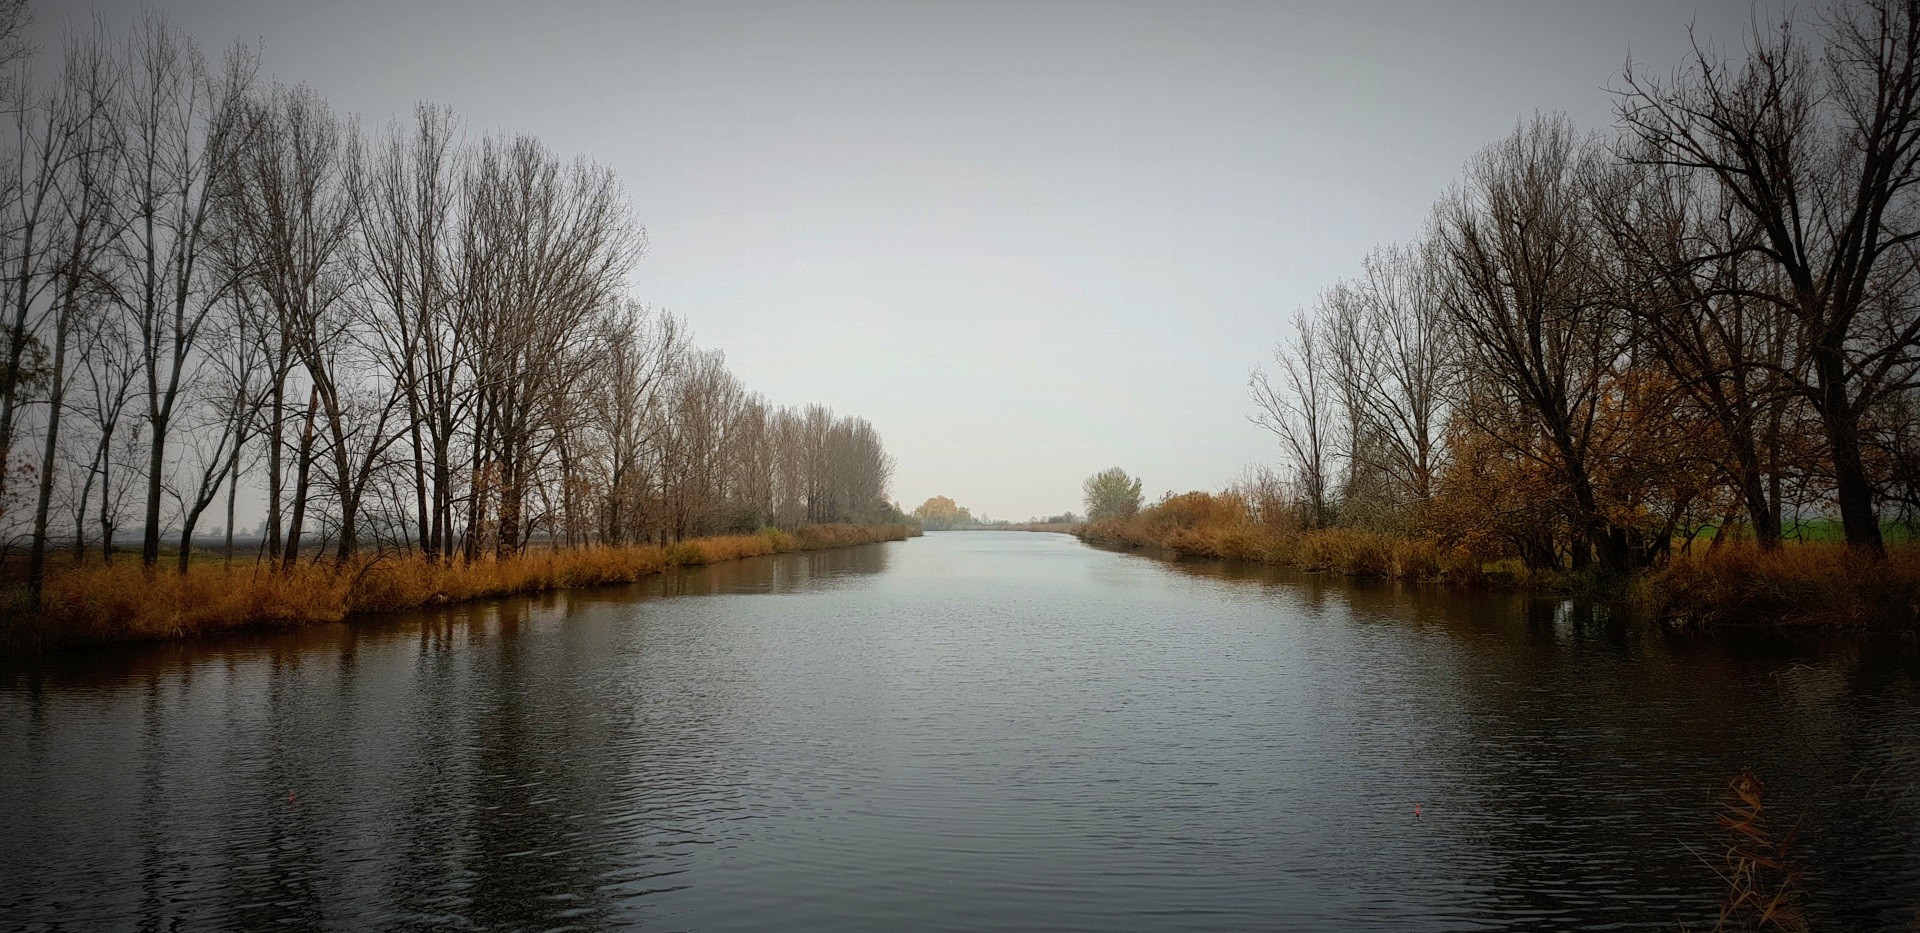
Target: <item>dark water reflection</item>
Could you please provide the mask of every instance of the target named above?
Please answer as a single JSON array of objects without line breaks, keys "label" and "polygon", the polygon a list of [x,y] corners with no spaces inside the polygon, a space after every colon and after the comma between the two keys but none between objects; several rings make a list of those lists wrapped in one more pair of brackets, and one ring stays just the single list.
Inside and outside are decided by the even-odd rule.
[{"label": "dark water reflection", "polygon": [[1739,768],[1755,768],[1783,820],[1801,816],[1810,912],[1828,929],[1907,929],[1920,900],[1920,653],[1909,639],[1696,638],[1656,632],[1593,607],[1293,575],[1262,568],[1112,554],[1052,535],[955,533],[895,544],[738,562],[628,588],[497,603],[391,620],[72,656],[0,671],[0,928],[602,928],[625,925],[713,929],[1666,929],[1710,926],[1720,883],[1711,872],[1713,796]]}]

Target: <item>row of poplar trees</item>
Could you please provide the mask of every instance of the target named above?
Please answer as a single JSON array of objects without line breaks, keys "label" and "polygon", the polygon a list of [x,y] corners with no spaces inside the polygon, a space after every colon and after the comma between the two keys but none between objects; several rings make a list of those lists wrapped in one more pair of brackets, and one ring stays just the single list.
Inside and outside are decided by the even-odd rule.
[{"label": "row of poplar trees", "polygon": [[8,548],[25,541],[35,588],[55,547],[113,555],[117,536],[140,528],[142,561],[158,563],[165,535],[185,568],[197,529],[222,512],[231,553],[237,506],[265,507],[259,556],[282,565],[319,555],[342,560],[365,548],[416,549],[439,560],[510,554],[531,544],[664,542],[698,534],[886,517],[891,461],[871,424],[818,407],[778,408],[743,387],[718,354],[691,346],[682,322],[628,298],[626,278],[646,242],[616,175],[585,158],[562,159],[532,136],[468,136],[450,111],[428,104],[377,132],[364,132],[309,88],[266,81],[244,45],[213,61],[160,18],[147,17],[122,38],[100,29],[66,42],[51,81],[36,80],[22,36],[25,6],[0,3],[7,58],[5,163],[0,180],[0,525]]},{"label": "row of poplar trees", "polygon": [[1756,29],[1739,55],[1717,55],[1702,41],[1686,64],[1663,78],[1629,64],[1618,90],[1617,125],[1609,134],[1581,134],[1563,115],[1538,115],[1481,153],[1437,206],[1420,242],[1376,251],[1358,276],[1326,291],[1253,386],[1259,421],[1277,434],[1292,466],[1279,507],[1303,524],[1414,525],[1454,539],[1491,541],[1537,566],[1627,568],[1647,563],[1704,528],[1739,529],[1771,549],[1811,517],[1838,523],[1849,546],[1866,555],[1882,553],[1887,522],[1920,518],[1920,0],[1859,0]]}]

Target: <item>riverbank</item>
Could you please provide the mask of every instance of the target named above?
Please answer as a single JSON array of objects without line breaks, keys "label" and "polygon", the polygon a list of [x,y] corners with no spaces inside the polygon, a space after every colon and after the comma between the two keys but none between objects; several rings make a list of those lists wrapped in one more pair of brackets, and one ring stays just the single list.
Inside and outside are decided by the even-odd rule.
[{"label": "riverbank", "polygon": [[1768,553],[1747,542],[1697,542],[1691,553],[1675,553],[1654,567],[1621,578],[1528,569],[1519,561],[1421,535],[1403,535],[1344,528],[1304,531],[1272,529],[1243,519],[1217,497],[1210,502],[1186,501],[1173,510],[1159,505],[1131,517],[1082,525],[1072,533],[1091,544],[1157,548],[1187,556],[1250,561],[1311,572],[1465,586],[1519,587],[1559,595],[1578,595],[1623,600],[1648,617],[1671,623],[1710,627],[1750,625],[1844,629],[1920,629],[1920,546],[1893,545],[1884,561],[1863,560],[1835,543],[1790,543]]},{"label": "riverbank", "polygon": [[49,575],[41,612],[27,614],[19,591],[0,593],[0,651],[26,651],[83,644],[180,638],[253,627],[336,622],[350,617],[572,588],[630,583],[671,569],[767,555],[901,540],[921,534],[916,525],[840,525],[691,539],[667,546],[609,547],[529,551],[511,558],[435,565],[419,555],[374,554],[343,566],[322,562],[277,571],[251,561],[196,563],[184,574],[166,568],[149,573],[134,559],[62,569]]}]

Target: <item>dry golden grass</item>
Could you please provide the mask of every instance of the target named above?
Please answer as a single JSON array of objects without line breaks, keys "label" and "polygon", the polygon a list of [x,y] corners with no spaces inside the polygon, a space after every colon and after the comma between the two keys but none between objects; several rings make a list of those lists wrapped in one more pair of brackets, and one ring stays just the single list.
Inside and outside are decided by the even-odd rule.
[{"label": "dry golden grass", "polygon": [[485,559],[469,563],[435,564],[416,554],[372,556],[343,567],[321,562],[279,572],[259,565],[194,564],[185,575],[165,568],[150,574],[134,561],[72,567],[49,575],[41,612],[31,615],[0,597],[0,647],[17,649],[56,644],[174,638],[254,626],[281,626],[338,621],[349,616],[578,587],[634,582],[673,567],[702,565],[748,557],[903,539],[919,533],[914,525],[830,525],[783,531],[692,539],[667,547],[595,547],[554,551],[531,551],[506,560]]},{"label": "dry golden grass", "polygon": [[1636,600],[1658,617],[1709,625],[1763,623],[1848,628],[1920,625],[1920,547],[1902,545],[1891,548],[1886,558],[1877,561],[1852,554],[1842,545],[1830,543],[1789,544],[1767,553],[1749,542],[1730,542],[1699,555],[1675,558],[1647,575],[1637,586]]},{"label": "dry golden grass", "polygon": [[[1804,625],[1845,628],[1920,626],[1920,546],[1895,545],[1884,560],[1861,559],[1839,544],[1800,543],[1765,553],[1750,543],[1729,542],[1695,555],[1676,555],[1626,582],[1625,593],[1650,618],[1711,626],[1735,624]],[[1620,579],[1588,580],[1569,574],[1529,573],[1514,560],[1497,560],[1463,547],[1448,547],[1431,537],[1339,528],[1305,531],[1251,522],[1244,504],[1233,494],[1187,493],[1126,518],[1084,525],[1077,534],[1098,543],[1160,548],[1194,556],[1251,561],[1343,575],[1468,584],[1512,584],[1607,596],[1623,595]]]},{"label": "dry golden grass", "polygon": [[1479,579],[1478,562],[1448,550],[1429,538],[1344,528],[1305,531],[1267,525],[1250,520],[1243,503],[1236,496],[1189,493],[1170,499],[1131,518],[1104,521],[1083,526],[1075,533],[1090,541],[1141,547],[1156,547],[1190,555],[1257,562],[1353,576],[1469,582]]}]

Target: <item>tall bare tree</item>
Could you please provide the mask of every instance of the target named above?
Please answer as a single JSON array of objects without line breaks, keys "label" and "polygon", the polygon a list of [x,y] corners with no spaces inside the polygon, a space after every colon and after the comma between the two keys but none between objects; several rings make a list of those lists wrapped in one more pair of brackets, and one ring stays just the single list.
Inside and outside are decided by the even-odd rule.
[{"label": "tall bare tree", "polygon": [[1668,82],[1629,68],[1619,118],[1639,143],[1631,157],[1647,163],[1700,174],[1714,181],[1755,232],[1749,241],[1734,244],[1775,266],[1780,287],[1747,291],[1747,299],[1776,303],[1793,317],[1805,366],[1776,369],[1816,410],[1825,434],[1840,514],[1848,545],[1876,555],[1884,551],[1873,485],[1863,454],[1863,420],[1876,404],[1915,387],[1920,374],[1920,311],[1914,296],[1920,292],[1920,205],[1914,189],[1920,178],[1920,0],[1860,0],[1836,4],[1818,28],[1825,46],[1816,53],[1803,48],[1796,21],[1787,18],[1774,32],[1753,36],[1743,60],[1729,61],[1697,44],[1691,65]]},{"label": "tall bare tree", "polygon": [[1278,377],[1256,368],[1250,379],[1250,392],[1258,410],[1252,421],[1275,435],[1291,463],[1301,506],[1301,523],[1308,528],[1322,528],[1333,522],[1332,461],[1339,442],[1334,384],[1330,376],[1322,322],[1303,313],[1295,316],[1293,343],[1275,349]]},{"label": "tall bare tree", "polygon": [[139,334],[145,384],[142,398],[149,439],[142,560],[148,567],[157,563],[161,539],[162,503],[174,418],[200,359],[195,350],[210,316],[235,283],[233,270],[211,260],[216,205],[238,163],[234,156],[248,122],[240,117],[258,63],[248,49],[236,46],[217,70],[209,65],[191,40],[177,32],[162,16],[147,16],[125,45],[126,75],[118,120],[124,140],[126,167],[118,200],[126,214],[117,248],[119,256],[116,294]]},{"label": "tall bare tree", "polygon": [[406,405],[406,435],[410,446],[417,546],[436,558],[450,555],[454,473],[453,446],[459,421],[456,386],[465,364],[466,333],[456,315],[453,233],[461,173],[458,123],[447,107],[417,105],[411,123],[395,123],[371,146],[357,141],[351,152],[351,181],[368,318],[382,366],[401,391]]},{"label": "tall bare tree", "polygon": [[47,108],[48,133],[71,140],[71,157],[58,163],[55,184],[59,209],[50,238],[49,270],[53,281],[51,307],[53,342],[41,464],[29,553],[28,584],[29,602],[37,608],[42,594],[49,546],[49,526],[60,451],[60,435],[71,373],[68,362],[70,339],[84,315],[98,314],[103,301],[104,281],[100,263],[117,221],[112,189],[120,149],[114,136],[111,110],[117,77],[104,34],[97,31],[68,43],[59,87]]},{"label": "tall bare tree", "polygon": [[1594,554],[1609,569],[1626,568],[1635,556],[1627,531],[1612,521],[1598,489],[1596,451],[1602,413],[1625,354],[1627,332],[1597,270],[1590,187],[1599,152],[1563,115],[1538,115],[1469,165],[1467,185],[1439,206],[1438,233],[1448,261],[1443,301],[1469,367],[1486,391],[1466,394],[1467,412],[1481,430],[1550,471],[1564,486],[1573,525],[1569,558],[1576,569],[1585,568]]}]

